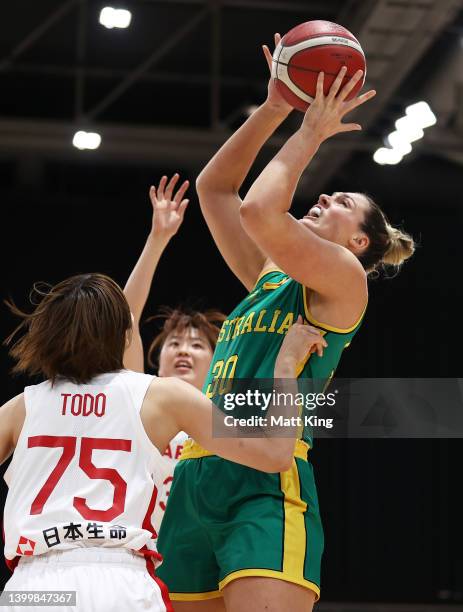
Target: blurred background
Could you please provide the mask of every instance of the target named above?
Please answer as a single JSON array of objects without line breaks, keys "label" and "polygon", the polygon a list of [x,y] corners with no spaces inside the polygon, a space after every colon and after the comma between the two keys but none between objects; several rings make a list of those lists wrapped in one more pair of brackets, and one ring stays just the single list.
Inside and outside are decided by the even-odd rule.
[{"label": "blurred background", "polygon": [[[94,0],[18,0],[3,7],[0,25],[0,169],[2,299],[12,296],[19,306],[27,307],[29,289],[34,281],[58,282],[69,275],[89,271],[105,272],[124,285],[150,231],[151,213],[147,189],[163,175],[177,171],[191,182],[222,143],[265,98],[268,74],[260,46],[305,20],[324,19],[345,25],[360,41],[368,57],[366,87],[378,90],[376,98],[357,113],[363,132],[339,136],[324,144],[301,180],[294,204],[294,215],[303,215],[322,192],[366,191],[380,203],[393,224],[400,225],[421,243],[415,256],[395,279],[372,281],[370,304],[363,327],[344,357],[337,375],[357,377],[461,377],[462,317],[463,292],[461,279],[463,208],[463,1],[459,0],[131,0],[109,4]],[[460,498],[463,445],[460,440],[319,440],[313,452],[326,537],[320,610],[411,611],[463,610],[463,522]],[[217,307],[229,313],[246,292],[224,264],[205,226],[193,187],[185,221],[161,261],[145,313],[151,316],[162,304]],[[378,148],[391,148],[387,138],[409,105],[425,100],[438,120],[389,164],[378,164]],[[299,124],[303,116],[295,111],[264,148],[245,187]],[[2,347],[0,402],[18,394],[29,381],[9,375],[12,363]],[[72,142],[78,131],[97,133],[101,140],[97,149],[78,149]],[[13,329],[14,320],[1,305],[1,339]],[[115,28],[100,13],[108,5],[118,10]],[[146,343],[156,330],[148,324],[141,329]],[[9,574],[2,566],[2,586]]]}]

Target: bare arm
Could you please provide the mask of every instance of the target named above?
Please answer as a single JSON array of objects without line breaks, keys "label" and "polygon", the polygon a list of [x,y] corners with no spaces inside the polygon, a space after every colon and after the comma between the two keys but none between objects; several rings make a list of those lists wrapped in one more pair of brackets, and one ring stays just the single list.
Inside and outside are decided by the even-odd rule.
[{"label": "bare arm", "polygon": [[13,452],[23,425],[25,415],[24,396],[21,394],[10,400],[0,407],[0,464],[3,464],[10,456]]},{"label": "bare arm", "polygon": [[153,215],[152,228],[139,259],[136,264],[124,288],[124,292],[134,318],[132,340],[124,355],[124,366],[129,369],[144,372],[144,364],[143,347],[139,329],[140,319],[148,297],[154,274],[160,259],[167,245],[182,223],[188,200],[183,199],[189,184],[186,180],[174,196],[174,188],[180,176],[176,173],[167,184],[167,177],[163,176],[157,190],[153,185],[150,189],[150,197],[153,208]]},{"label": "bare arm", "polygon": [[323,93],[323,74],[319,75],[316,97],[306,114],[302,126],[286,143],[253,184],[246,197],[240,211],[243,226],[251,237],[268,255],[279,266],[292,277],[326,297],[333,298],[353,293],[359,296],[358,303],[364,305],[366,296],[365,273],[358,259],[347,248],[322,238],[300,223],[289,213],[294,193],[301,175],[317,151],[322,142],[337,133],[361,128],[356,124],[344,124],[340,122],[346,113],[368,100],[375,94],[371,91],[348,102],[344,101],[362,75],[358,73],[339,91],[344,73],[342,69],[326,97]]},{"label": "bare arm", "polygon": [[[218,421],[223,420],[223,415],[214,404],[195,388],[181,380],[172,378],[158,378],[153,380],[142,410],[142,419],[148,434],[157,447],[162,451],[167,443],[180,430],[186,431],[206,449],[224,458],[262,471],[271,472],[284,471],[290,467],[294,451],[296,428],[294,430],[294,437],[272,437],[250,438],[225,437],[215,438],[213,434],[214,412]],[[289,331],[283,343],[275,365],[275,377],[279,379],[279,390],[285,392],[296,392],[295,377],[297,365],[306,358],[308,353],[316,350],[322,355],[326,342],[316,329],[298,322]],[[294,406],[294,417],[297,413],[297,406]]]},{"label": "bare arm", "polygon": [[[268,98],[227,141],[205,167],[199,176],[196,183],[202,212],[217,246],[229,267],[248,290],[252,289],[266,259],[262,251],[246,233],[241,226],[239,212],[241,199],[238,193],[259,151],[268,139],[287,116],[292,109],[280,96],[270,80]],[[271,56],[268,48],[264,46],[264,52],[271,68]],[[275,42],[279,42],[279,35],[276,35]]]}]

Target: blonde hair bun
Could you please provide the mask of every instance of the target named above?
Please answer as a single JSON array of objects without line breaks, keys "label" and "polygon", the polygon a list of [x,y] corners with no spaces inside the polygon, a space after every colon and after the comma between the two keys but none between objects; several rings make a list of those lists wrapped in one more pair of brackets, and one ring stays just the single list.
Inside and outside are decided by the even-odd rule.
[{"label": "blonde hair bun", "polygon": [[405,261],[412,256],[415,250],[415,243],[412,237],[408,234],[399,229],[387,224],[387,231],[389,236],[390,244],[382,259],[382,263],[387,264],[385,265],[399,266]]}]

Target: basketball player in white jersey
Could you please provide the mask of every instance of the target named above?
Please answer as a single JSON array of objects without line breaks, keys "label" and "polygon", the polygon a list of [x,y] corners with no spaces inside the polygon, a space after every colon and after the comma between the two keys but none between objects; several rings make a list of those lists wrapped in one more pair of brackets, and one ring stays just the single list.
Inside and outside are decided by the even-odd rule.
[{"label": "basketball player in white jersey", "polygon": [[[15,371],[46,376],[46,382],[29,387],[0,408],[0,463],[14,452],[7,476],[9,489],[4,512],[5,556],[14,573],[6,586],[6,591],[77,591],[77,607],[61,605],[52,609],[85,612],[109,612],[151,610],[158,612],[172,610],[165,587],[156,580],[154,568],[161,561],[149,519],[160,480],[161,452],[178,431],[185,430],[203,445],[222,457],[268,472],[284,471],[291,462],[295,440],[291,438],[214,438],[212,434],[212,415],[215,408],[207,398],[191,385],[173,378],[157,378],[123,369],[123,355],[131,333],[131,314],[121,288],[108,277],[96,273],[71,277],[50,289],[32,313],[27,315],[12,307],[24,319],[16,332],[23,327],[25,333],[13,346],[10,353],[17,361]],[[312,350],[322,351],[326,343],[315,329],[298,324],[287,334],[275,368],[275,376],[293,379],[297,364]],[[13,611],[21,609],[13,604],[4,609]]]},{"label": "basketball player in white jersey", "polygon": [[[139,258],[124,288],[124,292],[134,318],[132,340],[124,355],[124,366],[129,369],[144,373],[144,352],[139,326],[157,267],[165,249],[182,224],[188,201],[185,197],[189,185],[188,181],[179,182],[179,174],[175,173],[168,181],[168,176],[163,176],[156,187],[151,185],[149,195],[153,209],[151,229]],[[215,310],[197,311],[180,307],[174,309],[164,308],[161,314],[153,318],[164,319],[162,330],[151,342],[148,351],[148,363],[161,376],[172,376],[182,379],[201,390],[208,371],[221,325],[226,318],[224,314]],[[158,532],[163,518],[173,478],[174,470],[188,436],[185,432],[180,432],[169,443],[164,454],[166,473],[163,485],[158,494],[152,517],[153,528]]]}]

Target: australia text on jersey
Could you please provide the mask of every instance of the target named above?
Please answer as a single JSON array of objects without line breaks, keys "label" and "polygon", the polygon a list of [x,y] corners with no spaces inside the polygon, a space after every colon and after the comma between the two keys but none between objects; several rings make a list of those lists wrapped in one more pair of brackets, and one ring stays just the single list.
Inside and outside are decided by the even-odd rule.
[{"label": "australia text on jersey", "polygon": [[282,315],[282,310],[276,309],[272,312],[265,309],[258,311],[252,311],[247,315],[224,321],[218,339],[218,343],[225,342],[230,340],[240,335],[253,332],[262,333],[271,333],[286,334],[293,324],[295,315],[292,311]]}]

